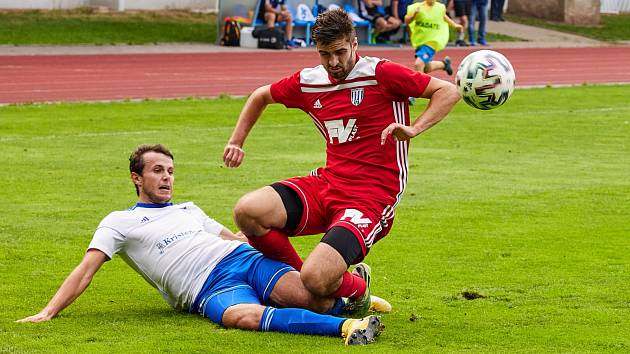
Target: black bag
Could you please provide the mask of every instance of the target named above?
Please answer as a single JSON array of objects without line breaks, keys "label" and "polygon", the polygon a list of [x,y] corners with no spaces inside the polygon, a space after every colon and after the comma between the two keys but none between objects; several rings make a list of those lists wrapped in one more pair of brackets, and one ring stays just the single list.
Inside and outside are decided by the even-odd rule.
[{"label": "black bag", "polygon": [[273,28],[259,27],[261,28],[256,28],[252,34],[254,37],[258,39],[258,48],[275,49],[283,49],[285,44],[284,36],[284,32],[277,28]]},{"label": "black bag", "polygon": [[322,13],[327,11],[328,9],[325,7],[319,4],[316,4],[314,7],[316,6],[316,10],[318,15]]},{"label": "black bag", "polygon": [[226,19],[224,26],[223,36],[221,40],[221,45],[226,46],[240,46],[240,25],[237,21],[230,19]]}]

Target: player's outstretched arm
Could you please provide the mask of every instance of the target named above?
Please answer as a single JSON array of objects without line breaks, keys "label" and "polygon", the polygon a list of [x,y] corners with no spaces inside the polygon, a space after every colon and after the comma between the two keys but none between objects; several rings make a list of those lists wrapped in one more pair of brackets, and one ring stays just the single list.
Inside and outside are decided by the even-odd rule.
[{"label": "player's outstretched arm", "polygon": [[444,20],[450,27],[455,29],[459,32],[463,32],[464,30],[463,26],[454,22],[449,16],[445,14],[444,16]]},{"label": "player's outstretched arm", "polygon": [[454,84],[433,77],[421,97],[430,99],[425,111],[419,116],[411,126],[407,126],[399,123],[392,123],[382,131],[381,138],[381,146],[385,143],[386,139],[391,135],[396,139],[402,141],[411,139],[432,127],[446,117],[453,107],[461,98]]},{"label": "player's outstretched arm", "polygon": [[15,321],[20,323],[29,322],[41,322],[50,320],[80,296],[90,283],[94,275],[108,258],[104,253],[98,250],[90,249],[86,254],[81,262],[65,280],[54,296],[45,307],[37,314]]},{"label": "player's outstretched arm", "polygon": [[241,163],[245,154],[242,148],[247,137],[250,131],[268,104],[275,103],[272,97],[270,89],[270,84],[257,89],[251,94],[241,112],[236,126],[224,149],[224,153],[223,158],[224,162],[227,167],[238,167]]},{"label": "player's outstretched arm", "polygon": [[407,13],[404,18],[404,20],[405,24],[409,25],[411,22],[417,15],[420,11],[420,7],[416,7],[414,11],[411,13]]}]

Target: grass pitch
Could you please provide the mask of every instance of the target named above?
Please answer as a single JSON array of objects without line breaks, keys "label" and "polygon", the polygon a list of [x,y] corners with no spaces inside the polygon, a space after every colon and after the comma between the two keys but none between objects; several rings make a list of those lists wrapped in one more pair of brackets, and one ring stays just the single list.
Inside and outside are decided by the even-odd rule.
[{"label": "grass pitch", "polygon": [[[82,256],[98,223],[109,211],[128,208],[136,199],[128,174],[127,157],[136,144],[162,142],[174,151],[176,163],[175,201],[193,200],[217,220],[232,228],[231,209],[241,194],[277,180],[306,173],[324,162],[324,143],[303,112],[270,106],[247,142],[245,165],[233,171],[222,167],[221,154],[244,100],[233,99],[10,106],[0,107],[0,147],[5,165],[0,174],[4,186],[0,232],[0,352],[179,352],[284,353],[379,352],[630,352],[630,109],[627,96],[630,86],[588,86],[518,90],[505,107],[483,113],[460,103],[446,120],[411,142],[409,186],[400,205],[392,233],[374,247],[367,259],[374,272],[374,293],[390,300],[395,310],[383,318],[387,330],[371,348],[343,348],[339,338],[225,330],[196,315],[180,314],[169,308],[159,295],[119,258],[105,264],[83,296],[50,323],[18,324],[14,320],[39,312]],[[317,243],[320,237],[304,237],[293,240],[304,256]]]},{"label": "grass pitch", "polygon": [[506,17],[508,21],[512,21],[532,26],[545,28],[588,37],[595,39],[609,42],[626,41],[630,40],[630,13],[622,13],[620,14],[601,14],[600,20],[600,24],[596,26],[579,26],[566,23],[545,20],[541,19],[508,15]]},{"label": "grass pitch", "polygon": [[217,34],[216,14],[199,14],[183,11],[119,12],[100,13],[90,8],[82,8],[75,10],[60,10],[46,11],[42,10],[8,11],[0,11],[0,44],[25,45],[43,44],[52,45],[92,44],[97,45],[122,44],[145,44],[182,42],[215,43]]}]

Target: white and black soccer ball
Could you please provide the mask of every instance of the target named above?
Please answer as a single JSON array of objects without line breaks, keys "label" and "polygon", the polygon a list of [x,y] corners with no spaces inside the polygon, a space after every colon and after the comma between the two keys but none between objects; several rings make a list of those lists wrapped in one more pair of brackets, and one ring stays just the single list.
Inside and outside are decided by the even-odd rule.
[{"label": "white and black soccer ball", "polygon": [[515,72],[509,60],[503,55],[497,52],[489,50],[481,50],[471,53],[463,59],[458,69],[456,76],[456,86],[464,101],[472,107],[483,110],[488,110],[496,108],[504,104],[513,93],[515,85]]}]

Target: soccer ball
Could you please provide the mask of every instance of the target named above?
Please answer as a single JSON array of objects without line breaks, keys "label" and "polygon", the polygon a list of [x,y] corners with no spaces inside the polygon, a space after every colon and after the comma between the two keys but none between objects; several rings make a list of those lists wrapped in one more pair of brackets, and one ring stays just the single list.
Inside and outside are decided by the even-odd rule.
[{"label": "soccer ball", "polygon": [[483,110],[488,110],[496,108],[504,104],[514,91],[515,81],[515,73],[513,67],[506,57],[497,52],[489,50],[479,50],[470,54],[463,59],[458,69],[456,76],[456,87],[466,103],[475,108]]}]

